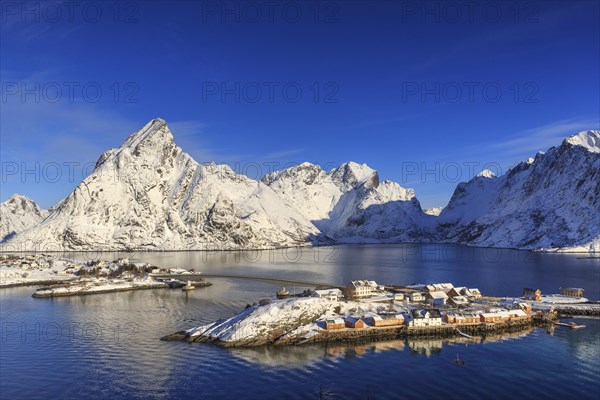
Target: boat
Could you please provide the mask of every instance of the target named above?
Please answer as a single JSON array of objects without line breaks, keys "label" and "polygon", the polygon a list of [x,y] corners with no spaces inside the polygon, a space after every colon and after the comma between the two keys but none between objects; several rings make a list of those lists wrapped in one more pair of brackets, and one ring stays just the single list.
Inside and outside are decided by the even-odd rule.
[{"label": "boat", "polygon": [[283,299],[289,297],[289,291],[287,291],[285,287],[282,287],[280,291],[277,292],[277,298],[279,299]]},{"label": "boat", "polygon": [[182,290],[185,291],[189,291],[194,289],[196,288],[192,285],[191,281],[188,280],[186,285],[184,286],[182,286]]},{"label": "boat", "polygon": [[457,366],[461,366],[465,364],[465,361],[459,358],[459,355],[457,354],[455,362]]}]

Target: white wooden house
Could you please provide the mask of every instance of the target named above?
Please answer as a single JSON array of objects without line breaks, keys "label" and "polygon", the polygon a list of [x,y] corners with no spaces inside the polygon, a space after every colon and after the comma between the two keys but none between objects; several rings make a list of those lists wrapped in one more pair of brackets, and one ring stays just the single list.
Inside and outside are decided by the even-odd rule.
[{"label": "white wooden house", "polygon": [[325,299],[332,301],[339,301],[343,296],[341,290],[336,288],[332,288],[334,289],[315,290],[311,293],[312,297],[324,298]]},{"label": "white wooden house", "polygon": [[420,309],[416,309],[411,311],[409,319],[407,325],[412,327],[435,326],[442,326],[442,317],[440,311],[435,309],[431,310]]}]

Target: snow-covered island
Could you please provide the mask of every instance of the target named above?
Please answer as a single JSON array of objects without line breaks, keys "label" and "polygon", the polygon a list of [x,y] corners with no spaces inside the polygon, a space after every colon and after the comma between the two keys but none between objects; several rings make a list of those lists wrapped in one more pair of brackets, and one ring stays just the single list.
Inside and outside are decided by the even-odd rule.
[{"label": "snow-covered island", "polygon": [[[161,340],[178,340],[192,342],[209,342],[228,347],[298,344],[317,342],[368,340],[380,338],[399,338],[420,336],[465,337],[485,336],[491,333],[508,332],[555,322],[561,297],[569,307],[588,300],[575,300],[563,295],[553,295],[554,303],[526,299],[528,291],[522,298],[501,298],[483,297],[477,288],[456,287],[450,283],[446,283],[405,287],[378,285],[375,281],[351,281],[347,288],[336,288],[304,292],[297,297],[277,300],[265,299],[230,318],[165,336]],[[585,304],[597,314],[600,310],[600,303]]]},{"label": "snow-covered island", "polygon": [[[112,261],[94,260],[90,261],[81,261],[41,254],[23,256],[10,254],[0,256],[0,288],[37,285],[45,287],[37,289],[33,296],[39,298],[94,294],[145,289],[182,287],[185,283],[175,280],[163,280],[151,275],[159,273],[185,273],[192,276],[197,274],[179,269],[162,269],[148,263],[132,263],[127,258],[122,258]],[[196,278],[192,286],[196,287],[210,286],[210,282]]]}]

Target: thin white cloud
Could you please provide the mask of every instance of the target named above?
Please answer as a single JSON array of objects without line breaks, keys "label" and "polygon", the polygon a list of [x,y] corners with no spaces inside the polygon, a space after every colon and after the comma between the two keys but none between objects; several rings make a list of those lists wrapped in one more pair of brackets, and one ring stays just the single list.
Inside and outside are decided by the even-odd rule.
[{"label": "thin white cloud", "polygon": [[293,149],[277,151],[266,154],[262,157],[262,159],[267,160],[279,160],[285,158],[304,152],[307,149],[301,148],[297,148],[299,149]]},{"label": "thin white cloud", "polygon": [[564,139],[581,131],[593,129],[598,129],[599,121],[596,119],[587,117],[578,119],[575,118],[557,121],[544,125],[524,130],[519,132],[508,140],[491,144],[489,146],[494,152],[505,155],[510,155],[533,154],[541,151],[545,151],[550,147],[559,145]]},{"label": "thin white cloud", "polygon": [[197,137],[203,134],[206,128],[206,124],[200,121],[194,120],[189,120],[187,121],[177,121],[171,122],[167,121],[169,128],[173,134],[177,137]]}]

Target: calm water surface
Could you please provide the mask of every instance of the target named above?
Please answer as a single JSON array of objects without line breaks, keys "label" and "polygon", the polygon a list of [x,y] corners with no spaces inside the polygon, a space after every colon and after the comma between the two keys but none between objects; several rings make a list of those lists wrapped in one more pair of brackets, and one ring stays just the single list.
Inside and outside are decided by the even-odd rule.
[{"label": "calm water surface", "polygon": [[[158,341],[162,335],[237,314],[246,304],[274,295],[275,285],[249,280],[214,278],[213,286],[186,293],[179,290],[154,290],[54,299],[32,299],[33,287],[0,290],[0,316],[2,328],[0,343],[0,399],[42,398],[255,398],[330,398],[418,398],[423,399],[540,398],[575,397],[579,399],[599,399],[600,388],[600,319],[575,319],[588,327],[578,332],[559,327],[550,332],[542,329],[478,341],[388,341],[358,345],[312,345],[280,348],[224,349],[210,345]],[[237,253],[202,253],[198,252],[67,254],[70,258],[114,258],[123,256],[161,266],[191,268],[211,273],[234,274],[339,284],[358,277],[399,284],[446,281],[479,288],[488,295],[518,295],[524,286],[534,286],[549,294],[566,285],[584,287],[587,298],[600,298],[600,259],[578,259],[572,255],[551,255],[505,250],[478,249],[437,245],[370,245],[329,248]],[[458,368],[453,361],[458,353],[467,363]]]}]

